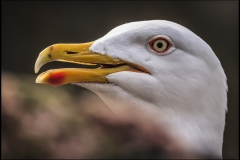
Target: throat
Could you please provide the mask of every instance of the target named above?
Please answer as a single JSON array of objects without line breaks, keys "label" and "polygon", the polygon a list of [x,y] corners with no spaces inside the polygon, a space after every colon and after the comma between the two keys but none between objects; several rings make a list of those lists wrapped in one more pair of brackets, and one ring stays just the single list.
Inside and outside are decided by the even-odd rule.
[{"label": "throat", "polygon": [[[158,123],[158,130],[163,130],[172,138],[174,142],[178,143],[181,149],[185,151],[186,153],[190,153],[200,157],[222,157],[222,148],[223,136],[224,124],[220,123],[225,119],[216,120],[212,119],[212,114],[202,113],[198,111],[193,113],[186,112],[180,108],[174,108],[171,106],[164,106],[164,104],[152,104],[139,98],[135,97],[116,85],[112,84],[79,84],[82,86],[96,93],[115,114],[117,116],[121,118],[127,118],[131,121],[135,119],[142,121],[148,122],[148,126],[153,123]],[[160,141],[162,139],[161,134],[159,137]]]}]

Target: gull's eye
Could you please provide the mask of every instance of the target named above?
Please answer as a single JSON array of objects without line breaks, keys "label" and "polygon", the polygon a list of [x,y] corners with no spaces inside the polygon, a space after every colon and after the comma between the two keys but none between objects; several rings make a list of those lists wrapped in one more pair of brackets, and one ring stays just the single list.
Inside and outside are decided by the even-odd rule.
[{"label": "gull's eye", "polygon": [[149,45],[151,49],[158,53],[162,53],[167,51],[171,46],[171,43],[166,39],[162,37],[158,37],[154,39],[149,42]]}]

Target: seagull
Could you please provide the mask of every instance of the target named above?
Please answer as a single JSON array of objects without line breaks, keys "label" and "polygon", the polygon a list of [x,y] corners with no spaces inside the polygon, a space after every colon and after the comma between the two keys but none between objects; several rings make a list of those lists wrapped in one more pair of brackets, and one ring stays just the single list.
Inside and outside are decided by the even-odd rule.
[{"label": "seagull", "polygon": [[188,152],[198,155],[210,155],[218,158],[222,158],[222,152],[223,136],[225,124],[225,116],[227,109],[227,89],[226,76],[219,60],[209,45],[197,35],[185,27],[173,22],[165,20],[147,20],[127,23],[116,27],[102,37],[94,41],[86,43],[66,44],[61,43],[52,45],[44,49],[39,55],[35,64],[35,73],[37,73],[44,64],[53,61],[57,61],[81,64],[95,66],[95,68],[62,68],[49,70],[40,74],[35,82],[55,86],[59,86],[70,83],[78,85],[94,92],[110,107],[113,112],[118,113],[124,108],[146,113],[155,117],[168,128],[168,132],[181,143],[183,148]]}]

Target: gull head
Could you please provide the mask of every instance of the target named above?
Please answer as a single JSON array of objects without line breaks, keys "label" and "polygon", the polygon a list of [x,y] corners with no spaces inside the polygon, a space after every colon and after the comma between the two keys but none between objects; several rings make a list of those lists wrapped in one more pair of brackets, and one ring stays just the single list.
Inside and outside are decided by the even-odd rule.
[{"label": "gull head", "polygon": [[159,123],[166,124],[169,131],[173,136],[179,139],[187,151],[201,155],[211,154],[221,158],[222,150],[223,134],[225,123],[225,113],[227,109],[227,92],[226,76],[219,60],[209,45],[197,35],[188,29],[176,23],[164,20],[152,20],[148,21],[143,21],[127,23],[119,26],[113,29],[104,36],[92,42],[81,44],[58,44],[50,46],[41,52],[35,66],[35,71],[39,70],[41,66],[53,60],[91,65],[100,65],[100,67],[94,69],[68,68],[64,69],[50,70],[39,75],[36,82],[57,86],[69,83],[73,83],[86,88],[94,92],[116,113],[122,108],[146,112],[153,115]]}]

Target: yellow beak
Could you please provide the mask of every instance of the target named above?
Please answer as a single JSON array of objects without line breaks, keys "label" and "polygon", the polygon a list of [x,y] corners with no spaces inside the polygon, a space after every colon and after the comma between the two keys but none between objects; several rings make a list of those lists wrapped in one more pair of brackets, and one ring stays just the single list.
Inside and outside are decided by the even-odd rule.
[{"label": "yellow beak", "polygon": [[108,81],[106,75],[117,72],[124,71],[134,71],[137,69],[134,69],[121,60],[119,59],[109,57],[109,56],[96,53],[90,51],[89,49],[93,42],[78,44],[58,44],[52,45],[44,49],[39,55],[36,61],[34,70],[36,74],[42,66],[47,63],[53,61],[58,61],[76,63],[90,65],[100,65],[101,67],[93,69],[72,68],[68,68],[49,70],[39,75],[36,80],[36,83],[41,83],[50,85],[54,86],[58,86],[63,85],[69,83],[81,83],[88,82],[107,83]]}]

